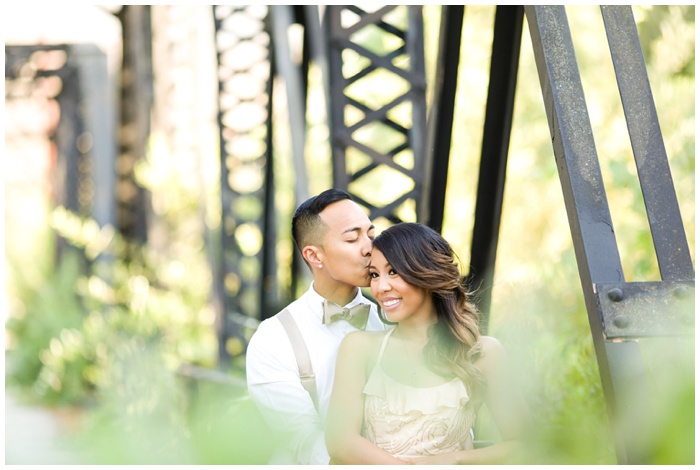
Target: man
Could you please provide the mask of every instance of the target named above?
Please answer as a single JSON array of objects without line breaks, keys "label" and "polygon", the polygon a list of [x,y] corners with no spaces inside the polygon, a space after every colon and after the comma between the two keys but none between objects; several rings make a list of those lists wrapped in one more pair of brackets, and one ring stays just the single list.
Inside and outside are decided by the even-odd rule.
[{"label": "man", "polygon": [[250,395],[271,427],[285,436],[285,442],[272,457],[270,464],[328,464],[330,460],[324,437],[324,426],[333,383],[335,364],[339,345],[344,336],[358,329],[350,323],[352,319],[331,321],[331,314],[324,315],[324,303],[333,303],[336,309],[356,307],[359,303],[370,306],[365,329],[372,331],[381,330],[385,328],[376,312],[376,306],[362,295],[360,288],[369,285],[368,267],[374,234],[374,227],[365,213],[350,197],[348,193],[337,189],[329,189],[301,204],[293,214],[292,233],[296,245],[313,275],[311,286],[299,299],[291,303],[287,308],[298,327],[308,350],[315,378],[318,401],[318,412],[310,395],[302,385],[292,345],[277,315],[262,322],[250,340],[246,355],[247,382]]}]

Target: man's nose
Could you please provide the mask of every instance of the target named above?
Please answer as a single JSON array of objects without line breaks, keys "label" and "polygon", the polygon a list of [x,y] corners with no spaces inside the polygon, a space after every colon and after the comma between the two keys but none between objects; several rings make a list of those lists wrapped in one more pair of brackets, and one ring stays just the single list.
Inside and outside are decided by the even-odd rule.
[{"label": "man's nose", "polygon": [[365,236],[364,238],[363,236],[362,248],[362,252],[363,256],[368,256],[371,254],[372,248],[372,239],[367,236]]}]

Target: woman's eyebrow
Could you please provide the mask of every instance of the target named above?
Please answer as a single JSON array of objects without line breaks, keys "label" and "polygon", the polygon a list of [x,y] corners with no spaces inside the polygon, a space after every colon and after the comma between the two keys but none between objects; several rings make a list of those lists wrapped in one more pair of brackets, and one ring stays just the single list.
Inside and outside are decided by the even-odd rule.
[{"label": "woman's eyebrow", "polygon": [[[391,263],[387,262],[385,265],[386,268],[392,268],[392,267]],[[374,269],[378,269],[373,265],[371,264],[367,266],[368,269],[372,268]]]}]

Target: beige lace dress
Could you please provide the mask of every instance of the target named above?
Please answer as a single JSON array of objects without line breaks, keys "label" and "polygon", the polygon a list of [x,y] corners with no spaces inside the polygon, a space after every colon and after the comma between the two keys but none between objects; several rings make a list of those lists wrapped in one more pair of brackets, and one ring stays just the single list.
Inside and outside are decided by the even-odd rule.
[{"label": "beige lace dress", "polygon": [[365,402],[363,436],[397,458],[412,458],[465,449],[474,448],[470,431],[474,421],[474,412],[463,406],[470,400],[464,385],[458,378],[434,387],[413,387],[398,382],[389,377],[383,370],[380,363],[389,337],[394,330],[392,329],[384,337],[376,363],[364,388]]}]

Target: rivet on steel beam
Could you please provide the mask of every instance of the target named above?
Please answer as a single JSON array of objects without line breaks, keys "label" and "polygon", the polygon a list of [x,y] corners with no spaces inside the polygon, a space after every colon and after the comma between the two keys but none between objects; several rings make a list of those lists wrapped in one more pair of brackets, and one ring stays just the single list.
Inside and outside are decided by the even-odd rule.
[{"label": "rivet on steel beam", "polygon": [[628,327],[630,322],[627,316],[623,315],[621,315],[614,318],[613,323],[616,327],[623,329]]},{"label": "rivet on steel beam", "polygon": [[687,297],[689,289],[685,286],[679,286],[674,289],[673,293],[675,297],[679,299],[683,299]]},{"label": "rivet on steel beam", "polygon": [[611,301],[616,302],[623,300],[624,296],[622,290],[618,288],[614,288],[609,291],[608,292],[608,297]]}]

